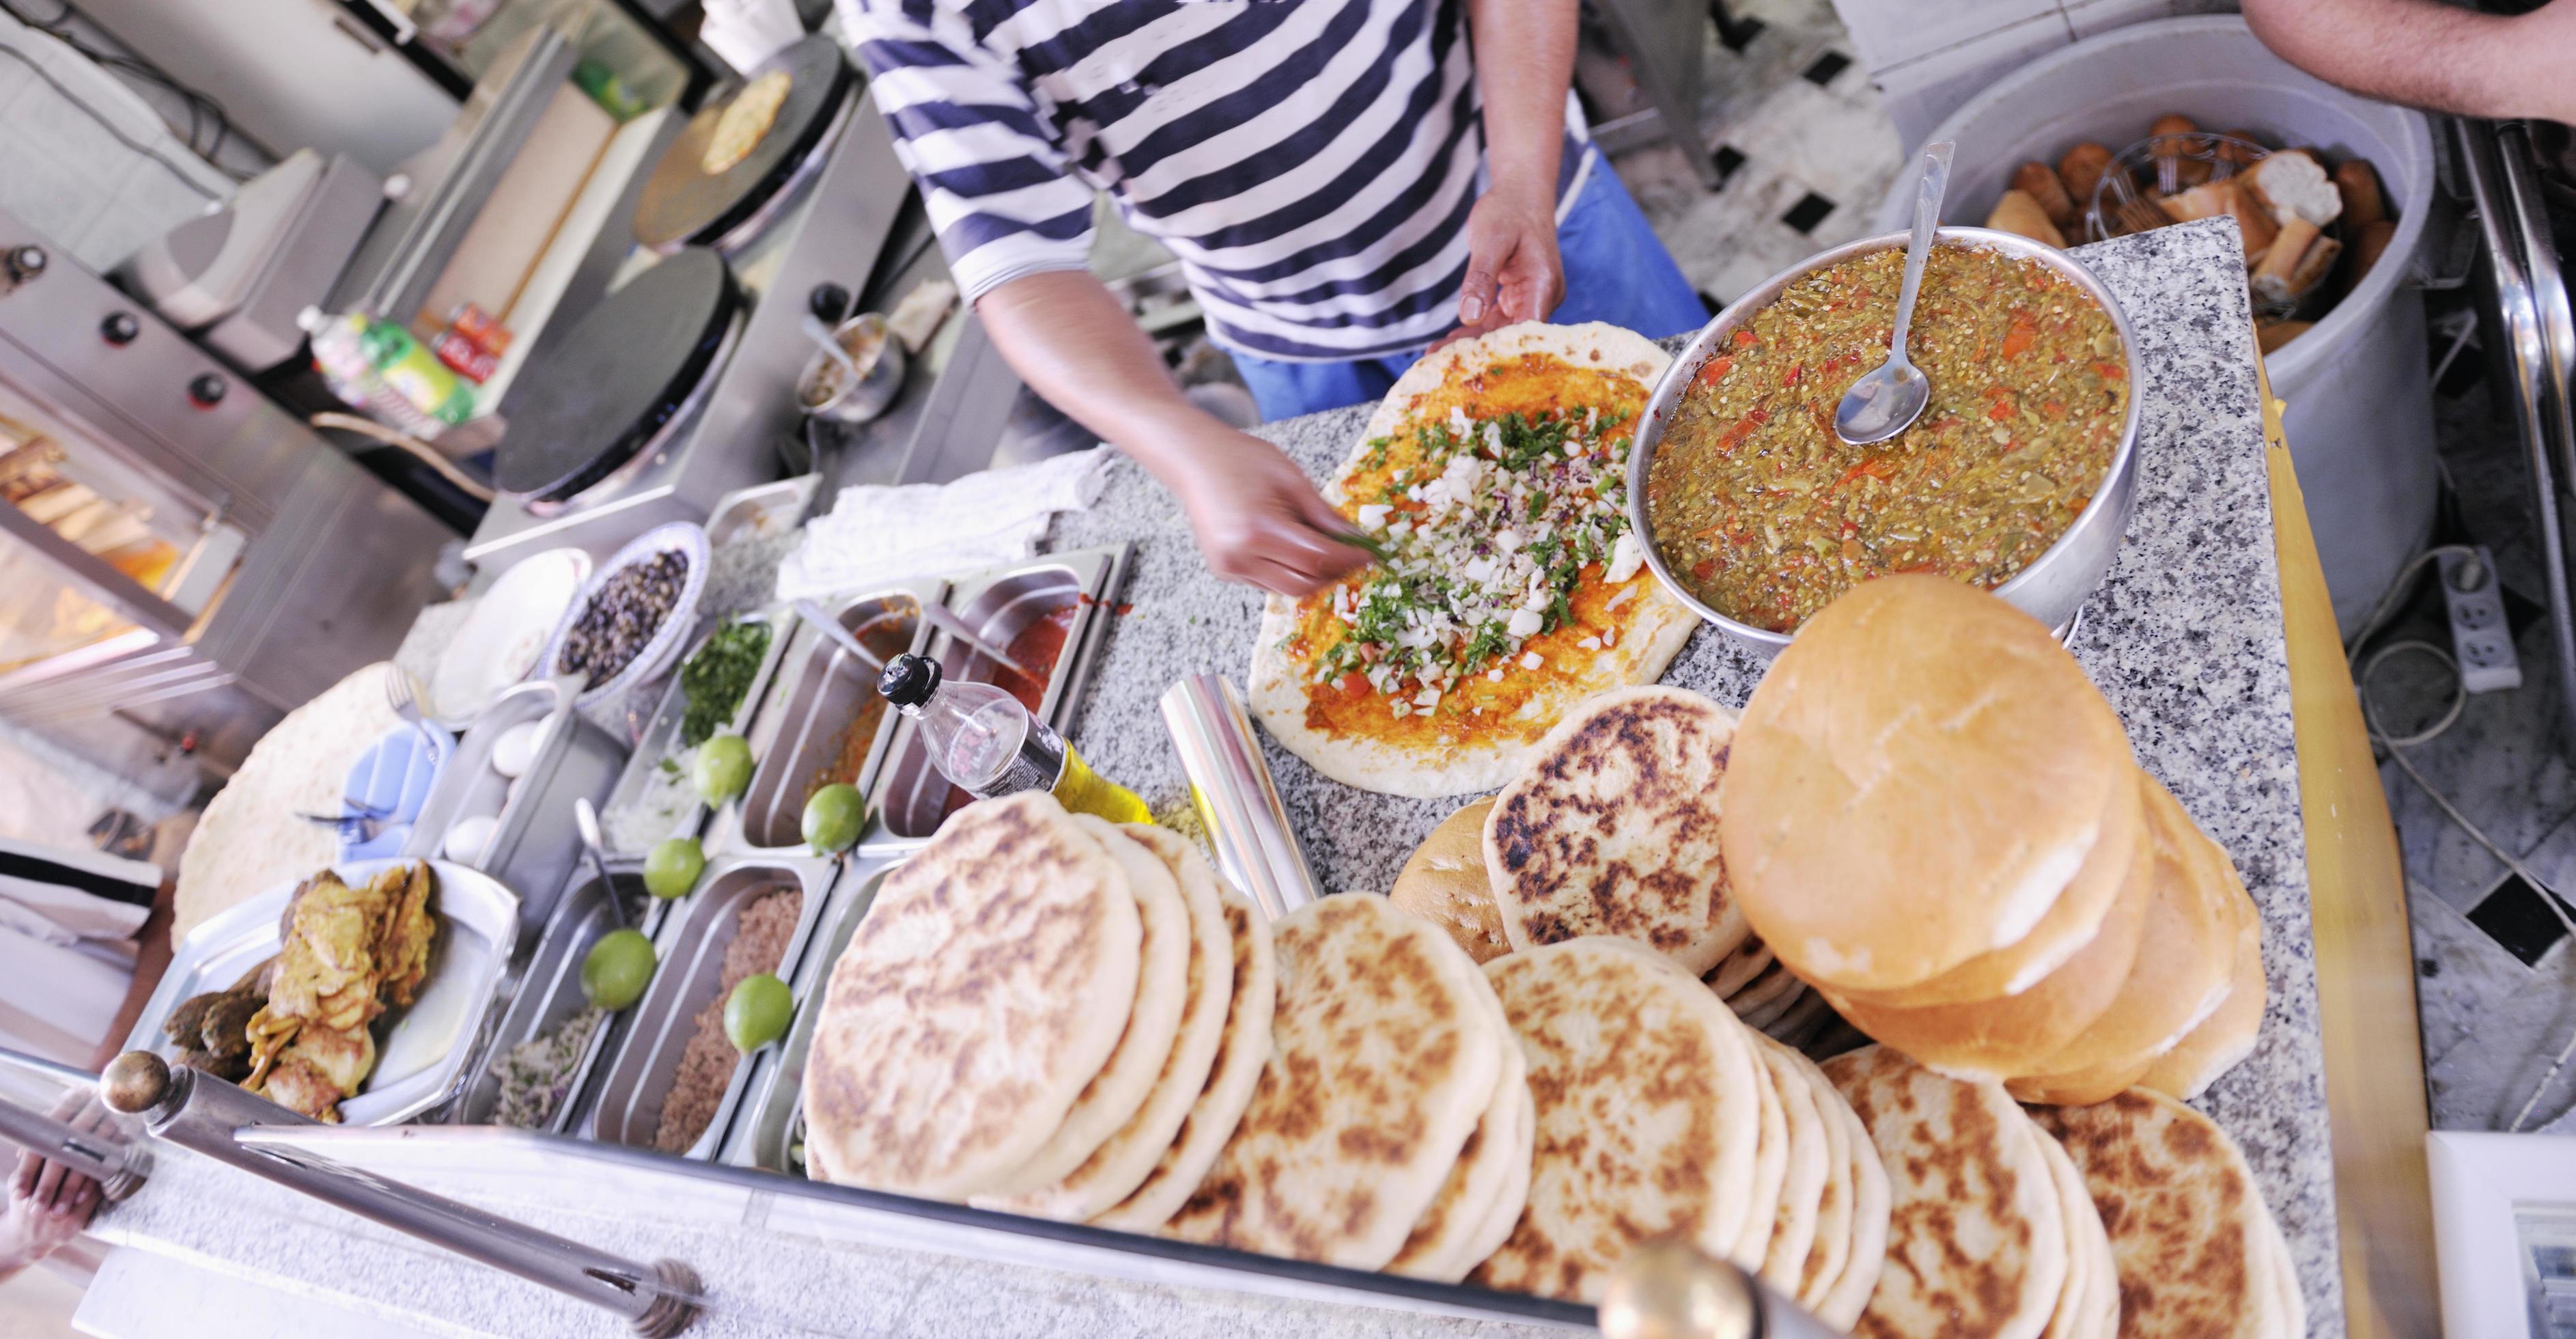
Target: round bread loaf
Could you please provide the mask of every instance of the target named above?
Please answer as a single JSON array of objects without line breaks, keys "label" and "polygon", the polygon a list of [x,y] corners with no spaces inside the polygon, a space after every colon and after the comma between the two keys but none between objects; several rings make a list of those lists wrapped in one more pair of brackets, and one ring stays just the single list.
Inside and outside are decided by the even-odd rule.
[{"label": "round bread loaf", "polygon": [[1648,685],[1595,695],[1559,722],[1536,746],[1527,766],[1497,795],[1483,834],[1485,860],[1507,940],[1516,951],[1594,934],[1628,938],[1664,953],[1695,976],[1707,972],[1746,938],[1745,922],[1735,906],[1721,849],[1717,783],[1724,770],[1735,721],[1733,711],[1697,693]]},{"label": "round bread loaf", "polygon": [[2148,813],[2156,892],[2147,910],[2135,959],[2110,1006],[2063,1048],[2012,1078],[2008,1085],[2022,1100],[2079,1105],[2104,1099],[2133,1083],[2156,1057],[2171,1049],[2219,1007],[2231,987],[2238,923],[2252,910],[2224,852],[2203,835],[2161,785],[2150,784]]},{"label": "round bread loaf", "polygon": [[[1109,1138],[1135,1118],[1154,1089],[1175,1044],[1187,999],[1188,964],[1195,933],[1173,873],[1154,853],[1113,824],[1085,812],[1071,815],[1119,865],[1137,901],[1142,932],[1137,993],[1117,1047],[1054,1133],[1026,1162],[1000,1179],[978,1203],[982,1207],[1000,1207],[999,1197],[1031,1196],[1056,1187],[1091,1158]],[[1115,1203],[1122,1193],[1089,1206],[1092,1212]],[[1073,1195],[1057,1207],[1072,1207],[1072,1200],[1097,1198]],[[1014,1201],[1034,1211],[1036,1201]]]},{"label": "round bread loaf", "polygon": [[1736,898],[1755,933],[1806,981],[1854,990],[1894,990],[1926,981],[1972,958],[2019,942],[2040,924],[2096,845],[2113,792],[2135,773],[2121,724],[2075,662],[2038,622],[1996,597],[1938,577],[1913,575],[1867,581],[1808,620],[1751,696],[1719,789],[1724,857]]},{"label": "round bread loaf", "polygon": [[[1042,1190],[984,1206],[1068,1221],[1084,1221],[1121,1202],[1138,1188],[1168,1149],[1208,1081],[1233,998],[1233,942],[1219,898],[1217,875],[1192,841],[1150,824],[1131,824],[1115,830],[1160,861],[1175,885],[1187,924],[1185,988],[1175,1036],[1160,1071],[1134,1116],[1098,1146],[1087,1160],[1064,1178]],[[1150,928],[1143,956],[1150,963],[1159,949]],[[1092,833],[1111,845],[1098,827]]]},{"label": "round bread loaf", "polygon": [[1046,1143],[1119,1045],[1137,994],[1142,932],[1137,898],[1104,846],[1046,794],[1027,793],[968,806],[949,818],[926,847],[889,875],[829,976],[802,1085],[808,1142],[833,1180],[933,1198],[958,1199],[989,1189]]},{"label": "round bread loaf", "polygon": [[2159,1094],[2133,1089],[2089,1107],[2036,1107],[2030,1117],[2057,1138],[2080,1172],[2109,1239],[2119,1279],[2122,1339],[2155,1339],[2186,1335],[2206,1339],[2287,1339],[2289,1318],[2275,1268],[2277,1231],[2241,1152],[2222,1130],[2199,1113]]},{"label": "round bread loaf", "polygon": [[1592,935],[1507,956],[1486,967],[1528,1061],[1538,1124],[1526,1208],[1510,1237],[1470,1275],[1480,1286],[1597,1303],[1613,1271],[1636,1243],[1676,1234],[1712,1256],[1728,1256],[1756,1214],[1752,1198],[1761,1116],[1752,1043],[1730,1013],[1690,974],[1632,941]]},{"label": "round bread loaf", "polygon": [[2227,996],[2215,1010],[2170,1050],[2152,1060],[2135,1084],[2187,1102],[2201,1094],[2218,1078],[2250,1054],[2258,1038],[2268,995],[2261,949],[2261,916],[2248,897],[2238,904],[2234,964]]},{"label": "round bread loaf", "polygon": [[1248,1107],[1214,1166],[1163,1231],[1181,1239],[1360,1269],[1380,1269],[1393,1259],[1442,1188],[1502,1078],[1504,1038],[1470,980],[1477,968],[1444,934],[1377,895],[1344,893],[1321,898],[1290,913],[1273,927],[1278,979],[1272,1054]]},{"label": "round bread loaf", "polygon": [[1870,1339],[1973,1335],[1988,1339],[2038,1339],[2054,1311],[2067,1274],[2068,1229],[2036,1129],[1999,1085],[1948,1079],[1881,1045],[1829,1059],[1823,1069],[1867,1128],[1890,1180],[1887,1261],[1855,1332]]},{"label": "round bread loaf", "polygon": [[1479,965],[1511,952],[1487,874],[1482,832],[1494,802],[1489,798],[1466,805],[1441,822],[1406,861],[1389,894],[1394,904],[1441,927]]},{"label": "round bread loaf", "polygon": [[1246,896],[1219,881],[1218,896],[1232,948],[1232,994],[1221,1035],[1206,1081],[1181,1125],[1145,1180],[1125,1201],[1093,1218],[1101,1225],[1139,1233],[1162,1227],[1193,1193],[1231,1137],[1271,1056],[1276,981],[1271,932],[1267,919]]}]

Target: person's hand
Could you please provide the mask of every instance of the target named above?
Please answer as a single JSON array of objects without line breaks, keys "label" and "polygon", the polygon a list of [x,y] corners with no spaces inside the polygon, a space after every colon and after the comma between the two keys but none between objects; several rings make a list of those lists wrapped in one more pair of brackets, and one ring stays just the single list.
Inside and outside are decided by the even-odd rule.
[{"label": "person's hand", "polygon": [[[24,1150],[18,1154],[9,1185],[5,1219],[0,1219],[0,1273],[12,1272],[46,1257],[82,1233],[101,1201],[101,1187],[94,1179]],[[89,1089],[68,1092],[49,1114],[87,1133],[110,1131],[113,1117]]]},{"label": "person's hand", "polygon": [[1439,343],[1477,336],[1516,322],[1543,320],[1564,297],[1564,271],[1558,248],[1554,193],[1496,189],[1485,193],[1472,208],[1467,227],[1471,255],[1462,287],[1458,312],[1460,326]]},{"label": "person's hand", "polygon": [[1292,597],[1303,597],[1369,560],[1366,552],[1335,538],[1355,528],[1323,499],[1304,473],[1277,448],[1245,433],[1219,427],[1174,455],[1184,473],[1170,482],[1190,520],[1198,544],[1210,569],[1219,577]]}]

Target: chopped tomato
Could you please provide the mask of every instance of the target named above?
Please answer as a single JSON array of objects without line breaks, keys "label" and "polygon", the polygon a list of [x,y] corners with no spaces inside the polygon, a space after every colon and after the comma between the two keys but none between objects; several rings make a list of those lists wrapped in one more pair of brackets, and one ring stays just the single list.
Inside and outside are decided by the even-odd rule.
[{"label": "chopped tomato", "polygon": [[1796,364],[1790,368],[1783,378],[1783,386],[1793,386],[1801,383],[1803,372],[1803,364]]},{"label": "chopped tomato", "polygon": [[1733,332],[1732,339],[1734,345],[1739,348],[1748,347],[1757,342],[1756,337],[1748,327],[1739,327]]},{"label": "chopped tomato", "polygon": [[1707,558],[1693,564],[1692,569],[1694,576],[1701,580],[1712,579],[1715,567],[1715,558]]},{"label": "chopped tomato", "polygon": [[2043,402],[2041,412],[2051,420],[2063,420],[2066,415],[2066,408],[2062,402],[2054,399]]},{"label": "chopped tomato", "polygon": [[2014,417],[2015,409],[2009,395],[1999,395],[1990,409],[1987,416],[1990,420],[2000,422]]},{"label": "chopped tomato", "polygon": [[2097,361],[2092,364],[2095,371],[2108,380],[2125,380],[2125,368],[2117,364],[2105,361]]},{"label": "chopped tomato", "polygon": [[2016,317],[2006,333],[2001,346],[2001,355],[2006,358],[2012,358],[2026,351],[2035,338],[2036,332],[2035,324],[2027,314]]},{"label": "chopped tomato", "polygon": [[1732,359],[1722,357],[1711,360],[1702,366],[1695,379],[1701,385],[1712,385],[1732,371]]},{"label": "chopped tomato", "polygon": [[1833,487],[1837,490],[1852,484],[1864,476],[1875,478],[1883,482],[1891,482],[1894,476],[1894,466],[1885,456],[1866,460],[1847,471]]},{"label": "chopped tomato", "polygon": [[1361,672],[1354,670],[1343,675],[1336,683],[1344,692],[1356,694],[1369,692],[1371,688],[1370,682]]}]

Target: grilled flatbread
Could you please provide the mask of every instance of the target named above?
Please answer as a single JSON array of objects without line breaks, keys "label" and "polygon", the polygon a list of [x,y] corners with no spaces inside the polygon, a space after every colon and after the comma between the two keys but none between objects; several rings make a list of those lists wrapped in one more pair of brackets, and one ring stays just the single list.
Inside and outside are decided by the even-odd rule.
[{"label": "grilled flatbread", "polygon": [[808,1139],[838,1181],[951,1200],[989,1189],[1046,1143],[1119,1045],[1136,997],[1143,934],[1137,898],[1103,845],[1045,794],[1025,793],[959,810],[920,853],[890,874],[829,977],[802,1087]]},{"label": "grilled flatbread", "polygon": [[2066,1278],[2068,1237],[2058,1194],[2033,1126],[1998,1084],[1965,1082],[1938,1075],[1888,1047],[1873,1046],[1828,1060],[1823,1068],[1867,1128],[1886,1169],[1891,1195],[1885,1267],[1854,1332],[1860,1338],[2037,1339],[2050,1319]]},{"label": "grilled flatbread", "polygon": [[1795,1053],[1756,1032],[1752,1037],[1757,1055],[1768,1068],[1782,1107],[1786,1140],[1784,1174],[1771,1229],[1758,1269],[1765,1282],[1785,1295],[1796,1295],[1816,1236],[1819,1207],[1828,1176],[1830,1149],[1826,1118],[1818,1108],[1814,1089]]},{"label": "grilled flatbread", "polygon": [[1444,347],[1421,358],[1393,386],[1324,496],[1389,551],[1387,559],[1301,601],[1269,598],[1249,675],[1251,707],[1276,740],[1325,776],[1363,789],[1427,798],[1492,789],[1508,781],[1546,730],[1590,694],[1658,678],[1698,623],[1643,567],[1643,548],[1627,532],[1622,490],[1630,433],[1669,356],[1641,336],[1610,326],[1524,323]]},{"label": "grilled flatbread", "polygon": [[1813,1063],[1791,1051],[1819,1119],[1820,1136],[1826,1150],[1825,1176],[1817,1196],[1811,1244],[1792,1283],[1784,1289],[1811,1311],[1819,1311],[1829,1291],[1840,1277],[1851,1250],[1857,1167],[1853,1160],[1855,1135],[1867,1141],[1840,1095]]},{"label": "grilled flatbread", "polygon": [[2041,1151],[2048,1161],[2067,1224],[2069,1257],[2068,1277],[2043,1339],[2112,1339],[2118,1333],[2119,1283],[2109,1240],[2081,1176],[2061,1144],[2043,1131],[2040,1138]]},{"label": "grilled flatbread", "polygon": [[1498,794],[1484,834],[1486,860],[1507,938],[1517,951],[1585,935],[1620,935],[1664,954],[1695,976],[1708,972],[1745,939],[1748,931],[1732,894],[1719,844],[1718,786],[1736,723],[1732,710],[1687,690],[1648,686],[1603,693],[1572,712],[1540,741],[1525,770]]},{"label": "grilled flatbread", "polygon": [[[1070,1221],[1083,1221],[1119,1203],[1140,1186],[1172,1141],[1208,1081],[1233,997],[1233,944],[1217,894],[1217,876],[1195,844],[1165,829],[1136,823],[1114,830],[1161,862],[1170,875],[1186,918],[1185,985],[1173,1043],[1147,1095],[1128,1122],[1102,1142],[1086,1161],[1061,1180],[1035,1193],[993,1202],[989,1207]],[[1142,958],[1151,963],[1160,952],[1159,929],[1148,928]],[[1141,1005],[1130,1021],[1131,1031],[1146,1011]],[[1114,1056],[1102,1078],[1120,1065]],[[1090,830],[1111,845],[1100,827]]]},{"label": "grilled flatbread", "polygon": [[1338,894],[1298,908],[1274,927],[1279,987],[1271,1058],[1247,1111],[1209,1174],[1163,1230],[1182,1239],[1361,1269],[1380,1269],[1395,1257],[1446,1181],[1502,1076],[1505,1044],[1469,977],[1478,969],[1444,934],[1374,894]]},{"label": "grilled flatbread", "polygon": [[2057,1137],[2083,1177],[2110,1241],[2120,1281],[2122,1339],[2154,1339],[2186,1335],[2210,1339],[2284,1339],[2292,1333],[2273,1266],[2278,1235],[2244,1158],[2232,1140],[2205,1116],[2162,1095],[2134,1088],[2093,1106],[2034,1108],[2031,1118]]},{"label": "grilled flatbread", "polygon": [[1676,1234],[1715,1257],[1729,1255],[1756,1215],[1752,1198],[1761,1115],[1753,1048],[1741,1026],[1698,981],[1649,949],[1615,938],[1587,937],[1506,956],[1485,967],[1527,1057],[1538,1123],[1527,1207],[1509,1238],[1470,1275],[1481,1286],[1595,1303],[1628,1250],[1648,1238]]},{"label": "grilled flatbread", "polygon": [[1161,1227],[1187,1201],[1231,1138],[1271,1055],[1276,982],[1271,931],[1267,920],[1246,896],[1219,882],[1219,902],[1231,942],[1233,988],[1219,1044],[1210,1065],[1208,1077],[1181,1126],[1145,1180],[1125,1201],[1093,1218],[1100,1225],[1141,1233]]},{"label": "grilled flatbread", "polygon": [[[1476,975],[1480,1003],[1487,1011],[1499,1036],[1504,1037],[1502,1072],[1493,1097],[1475,1131],[1471,1133],[1446,1184],[1416,1224],[1399,1255],[1387,1267],[1388,1272],[1448,1282],[1459,1282],[1493,1249],[1474,1250],[1497,1215],[1517,1219],[1525,1199],[1534,1130],[1525,1056],[1511,1034],[1499,1000],[1480,970]],[[1501,1201],[1512,1184],[1521,1187],[1507,1205]]]},{"label": "grilled flatbread", "polygon": [[1469,803],[1444,819],[1406,861],[1389,894],[1396,905],[1437,924],[1480,965],[1510,951],[1486,869],[1482,833],[1494,801],[1487,799]]},{"label": "grilled flatbread", "polygon": [[1702,976],[1704,981],[1722,1000],[1732,997],[1769,969],[1776,959],[1758,939],[1749,936],[1724,957],[1716,966]]},{"label": "grilled flatbread", "polygon": [[1893,1223],[1893,1186],[1888,1170],[1867,1126],[1831,1081],[1831,1076],[1820,1069],[1817,1076],[1836,1097],[1831,1109],[1840,1115],[1847,1131],[1853,1181],[1848,1252],[1842,1269],[1814,1308],[1819,1318],[1838,1328],[1849,1329],[1858,1322],[1884,1273]]},{"label": "grilled flatbread", "polygon": [[792,75],[784,70],[768,72],[750,81],[719,113],[700,158],[700,169],[709,176],[720,175],[746,160],[772,127],[792,87]]}]

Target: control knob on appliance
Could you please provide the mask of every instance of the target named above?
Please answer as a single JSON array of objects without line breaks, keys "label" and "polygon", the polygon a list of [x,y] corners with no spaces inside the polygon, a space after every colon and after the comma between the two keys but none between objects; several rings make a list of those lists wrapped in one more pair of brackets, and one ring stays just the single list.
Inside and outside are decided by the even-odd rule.
[{"label": "control knob on appliance", "polygon": [[215,373],[205,373],[191,380],[188,385],[188,395],[192,402],[201,408],[213,408],[223,400],[228,390],[228,384],[225,378]]},{"label": "control knob on appliance", "polygon": [[102,337],[109,345],[121,347],[131,343],[140,335],[140,323],[131,312],[117,311],[110,314],[101,321],[100,332]]},{"label": "control knob on appliance", "polygon": [[48,267],[49,257],[41,247],[33,245],[21,245],[0,250],[0,294],[4,294],[17,286],[29,282],[42,275]]}]

